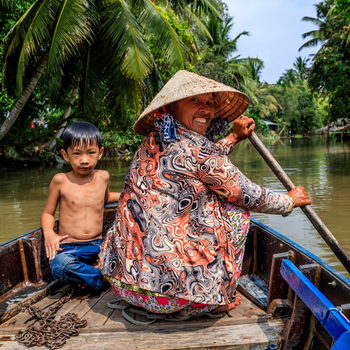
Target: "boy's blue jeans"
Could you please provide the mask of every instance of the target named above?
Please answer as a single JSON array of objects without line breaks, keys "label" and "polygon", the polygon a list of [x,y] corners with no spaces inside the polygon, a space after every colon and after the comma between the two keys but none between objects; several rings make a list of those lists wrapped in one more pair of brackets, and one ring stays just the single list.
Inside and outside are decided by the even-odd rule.
[{"label": "boy's blue jeans", "polygon": [[101,280],[103,276],[99,269],[89,265],[97,261],[101,243],[102,243],[103,239],[99,239],[88,242],[78,242],[64,243],[60,244],[61,251],[58,251],[56,257],[52,260],[51,267],[51,272],[54,278],[58,279],[68,284],[87,284],[97,291],[101,289],[102,285],[102,281]]}]

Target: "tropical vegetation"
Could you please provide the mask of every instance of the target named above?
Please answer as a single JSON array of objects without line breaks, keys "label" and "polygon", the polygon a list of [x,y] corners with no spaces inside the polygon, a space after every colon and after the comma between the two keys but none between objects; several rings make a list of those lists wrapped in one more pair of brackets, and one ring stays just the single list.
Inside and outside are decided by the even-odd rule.
[{"label": "tropical vegetation", "polygon": [[[1,159],[28,157],[40,157],[55,160],[61,143],[61,134],[68,123],[79,120],[88,120],[100,128],[106,149],[110,152],[134,151],[143,138],[133,133],[132,126],[142,110],[177,70],[186,69],[239,89],[250,97],[251,103],[246,113],[256,121],[257,131],[266,135],[293,135],[310,133],[341,116],[345,116],[350,108],[349,79],[350,12],[347,0],[324,0],[316,5],[316,17],[304,17],[303,20],[316,24],[316,29],[304,34],[306,41],[300,49],[321,44],[321,49],[311,58],[297,57],[292,67],[284,72],[275,84],[268,84],[260,79],[265,63],[257,57],[243,57],[237,54],[240,37],[250,35],[248,31],[235,34],[233,17],[229,15],[227,5],[220,0],[177,0],[172,2],[143,0],[0,0],[0,155]],[[274,130],[269,129],[267,121],[275,123]]]}]

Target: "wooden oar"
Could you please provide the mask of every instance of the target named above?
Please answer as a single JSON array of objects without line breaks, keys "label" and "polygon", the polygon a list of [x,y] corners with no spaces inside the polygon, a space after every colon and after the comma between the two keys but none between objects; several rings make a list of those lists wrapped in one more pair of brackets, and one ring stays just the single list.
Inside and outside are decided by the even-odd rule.
[{"label": "wooden oar", "polygon": [[[319,217],[310,205],[306,205],[301,208],[304,213],[324,240],[328,245],[349,273],[350,273],[350,257]],[[288,191],[292,190],[295,187],[293,183],[276,160],[271,154],[256,134],[253,132],[249,138],[251,142],[266,162],[277,177]]]}]

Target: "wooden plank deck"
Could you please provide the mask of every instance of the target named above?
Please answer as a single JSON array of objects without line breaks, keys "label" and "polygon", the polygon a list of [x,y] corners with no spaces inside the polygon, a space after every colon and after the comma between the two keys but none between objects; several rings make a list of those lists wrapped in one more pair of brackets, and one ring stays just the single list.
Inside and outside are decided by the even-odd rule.
[{"label": "wooden plank deck", "polygon": [[[110,288],[106,288],[98,297],[91,294],[79,293],[65,304],[57,313],[56,319],[68,312],[75,312],[79,317],[87,320],[87,327],[80,329],[80,336],[69,338],[63,349],[91,349],[96,350],[97,345],[100,349],[152,349],[156,350],[183,349],[239,349],[244,350],[252,349],[256,350],[265,349],[270,345],[278,345],[281,340],[281,336],[285,323],[281,320],[269,320],[268,315],[245,297],[241,295],[242,301],[239,307],[226,313],[219,319],[211,319],[204,316],[193,320],[178,322],[158,321],[147,327],[133,325],[123,318],[120,310],[111,309],[107,306],[107,302],[117,297],[115,292]],[[22,350],[27,348],[15,341],[14,336],[19,329],[23,330],[34,321],[26,310],[0,325],[0,350]],[[46,298],[34,304],[40,308],[45,309],[57,302],[59,298],[67,293],[69,287],[65,286]],[[144,316],[136,315],[136,320],[147,321]],[[44,349],[39,347],[32,347],[33,350]]]}]

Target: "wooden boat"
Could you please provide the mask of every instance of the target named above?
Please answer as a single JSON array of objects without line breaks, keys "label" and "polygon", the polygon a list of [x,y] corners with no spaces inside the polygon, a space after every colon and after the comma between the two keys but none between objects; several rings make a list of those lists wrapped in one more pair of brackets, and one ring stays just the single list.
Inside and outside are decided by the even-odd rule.
[{"label": "wooden boat", "polygon": [[[78,316],[87,320],[87,326],[81,329],[79,335],[68,339],[63,349],[155,349],[276,349],[329,350],[350,349],[350,282],[319,259],[288,239],[256,220],[252,220],[247,242],[242,274],[239,285],[239,293],[243,300],[236,309],[225,312],[219,320],[203,317],[175,323],[163,320],[159,320],[147,327],[135,326],[122,317],[121,310],[112,309],[106,304],[116,297],[116,293],[106,286],[99,295],[82,290],[75,295],[58,310],[56,318],[71,311],[75,312]],[[36,321],[28,313],[28,307],[33,304],[45,311],[67,293],[69,287],[52,279],[49,262],[46,256],[41,228],[0,245],[0,346],[2,350],[27,348],[15,340],[16,333]],[[104,232],[110,227],[114,219],[116,206],[112,204],[105,207]],[[147,316],[135,314],[134,319],[140,321],[147,321]],[[40,349],[36,345],[31,349]]]}]

